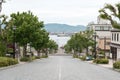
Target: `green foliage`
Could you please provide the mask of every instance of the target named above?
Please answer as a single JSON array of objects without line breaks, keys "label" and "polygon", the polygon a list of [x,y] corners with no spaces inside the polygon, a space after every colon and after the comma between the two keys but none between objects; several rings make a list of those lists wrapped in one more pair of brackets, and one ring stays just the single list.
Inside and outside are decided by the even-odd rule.
[{"label": "green foliage", "polygon": [[45,30],[39,30],[35,32],[34,35],[34,39],[32,43],[30,44],[38,51],[44,48],[46,48],[47,44],[49,40],[48,34],[49,35]]},{"label": "green foliage", "polygon": [[1,40],[0,45],[0,56],[5,56],[6,48],[6,47],[2,42]]},{"label": "green foliage", "polygon": [[73,50],[72,49],[69,44],[67,44],[64,46],[65,52],[65,53],[69,53]]},{"label": "green foliage", "polygon": [[37,58],[34,56],[31,57],[33,61],[34,60]]},{"label": "green foliage", "polygon": [[48,58],[48,55],[42,55],[41,58]]},{"label": "green foliage", "polygon": [[56,42],[52,40],[49,40],[47,44],[47,45],[49,49],[49,53],[51,53],[52,51],[56,52],[54,51],[58,50],[58,46]]},{"label": "green foliage", "polygon": [[20,60],[20,61],[25,62],[30,62],[36,59],[36,57],[34,56],[29,57],[31,56],[27,57],[22,57]]},{"label": "green foliage", "polygon": [[117,62],[113,63],[113,68],[118,69],[120,69],[120,61],[115,61]]},{"label": "green foliage", "polygon": [[93,31],[90,31],[86,30],[86,31],[78,33],[77,33],[71,37],[71,38],[64,47],[66,52],[70,52],[74,51],[74,53],[77,52],[81,53],[83,49],[86,49],[86,55],[88,55],[88,47],[89,47],[94,45],[94,41],[92,37]]},{"label": "green foliage", "polygon": [[104,58],[100,59],[99,60],[98,58],[93,61],[93,62],[97,64],[108,64],[109,62],[109,60]]},{"label": "green foliage", "polygon": [[105,55],[105,52],[104,51],[100,51],[99,54]]},{"label": "green foliage", "polygon": [[42,57],[36,56],[35,57],[36,59],[40,59]]},{"label": "green foliage", "polygon": [[80,56],[79,58],[84,61],[86,60],[86,56]]},{"label": "green foliage", "polygon": [[[109,20],[114,28],[120,29],[119,21],[120,19],[120,3],[118,3],[114,6],[110,4],[107,4],[104,6],[105,7],[99,10],[100,16],[100,17],[104,19]],[[114,18],[113,19],[113,17],[114,17]],[[117,21],[118,21],[118,22],[117,23]]]},{"label": "green foliage", "polygon": [[73,58],[78,58],[78,55],[74,54],[73,53]]},{"label": "green foliage", "polygon": [[[3,15],[0,15],[1,24],[0,25],[0,56],[5,56],[6,51],[7,47],[6,44],[8,40],[8,37],[6,33],[7,33],[7,29],[6,29],[8,24],[6,20],[7,20],[7,16]],[[2,28],[2,26],[3,25],[6,27]]]},{"label": "green foliage", "polygon": [[23,62],[27,62],[31,61],[31,58],[27,57],[23,57],[19,60]]},{"label": "green foliage", "polygon": [[14,65],[18,63],[19,62],[15,59],[4,57],[0,57],[0,67],[11,66],[9,65]]},{"label": "green foliage", "polygon": [[[11,22],[11,25],[9,33],[11,33],[11,35],[12,37],[14,33],[13,26],[16,26],[15,35],[15,40],[17,41],[14,41],[18,43],[22,46],[25,46],[23,47],[26,48],[26,45],[29,43],[30,45],[32,42],[36,42],[39,40],[35,37],[37,36],[37,38],[40,31],[41,31],[43,27],[44,27],[43,22],[38,20],[38,17],[33,15],[32,12],[28,11],[29,12],[15,13],[11,14],[11,18],[9,22]],[[25,48],[24,50],[24,54],[26,54],[26,50],[25,52],[26,49]]]}]

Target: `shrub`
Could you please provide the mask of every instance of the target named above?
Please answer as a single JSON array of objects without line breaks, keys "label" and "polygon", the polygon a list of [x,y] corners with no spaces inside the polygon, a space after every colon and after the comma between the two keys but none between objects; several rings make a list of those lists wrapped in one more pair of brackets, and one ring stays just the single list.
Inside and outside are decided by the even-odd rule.
[{"label": "shrub", "polygon": [[7,60],[9,64],[9,65],[13,65],[18,63],[18,60],[16,59],[8,58]]},{"label": "shrub", "polygon": [[109,62],[109,60],[104,58],[100,59],[96,59],[92,62],[99,64],[108,64]]},{"label": "shrub", "polygon": [[73,58],[78,58],[78,55],[74,54],[73,53]]},{"label": "shrub", "polygon": [[35,60],[37,58],[34,56],[30,57],[22,57],[20,60],[20,61],[25,62],[29,62]]},{"label": "shrub", "polygon": [[104,51],[100,51],[99,54],[105,55],[105,52]]},{"label": "shrub", "polygon": [[48,58],[48,56],[46,55],[42,55],[41,58]]},{"label": "shrub", "polygon": [[36,59],[40,59],[42,57],[39,56],[35,56]]},{"label": "shrub", "polygon": [[3,67],[13,65],[18,63],[19,62],[15,59],[4,57],[0,57],[0,67]]},{"label": "shrub", "polygon": [[116,61],[113,65],[113,68],[118,69],[120,69],[120,61]]},{"label": "shrub", "polygon": [[23,57],[19,60],[25,62],[31,61],[32,60],[28,57]]},{"label": "shrub", "polygon": [[33,61],[34,60],[37,58],[34,56],[31,57]]},{"label": "shrub", "polygon": [[81,56],[80,59],[84,61],[86,60],[86,56]]}]

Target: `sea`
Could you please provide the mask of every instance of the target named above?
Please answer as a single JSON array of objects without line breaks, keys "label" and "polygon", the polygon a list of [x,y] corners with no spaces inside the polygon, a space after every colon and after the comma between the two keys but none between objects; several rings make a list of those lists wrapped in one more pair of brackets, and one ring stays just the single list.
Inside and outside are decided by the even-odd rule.
[{"label": "sea", "polygon": [[49,35],[49,37],[50,39],[55,41],[58,45],[59,47],[63,47],[67,42],[70,38],[70,36],[61,36],[53,35]]}]

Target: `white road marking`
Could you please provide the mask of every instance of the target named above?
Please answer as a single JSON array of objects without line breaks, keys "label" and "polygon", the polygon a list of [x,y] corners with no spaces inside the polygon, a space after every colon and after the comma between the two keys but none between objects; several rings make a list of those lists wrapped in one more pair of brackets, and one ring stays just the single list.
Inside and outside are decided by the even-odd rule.
[{"label": "white road marking", "polygon": [[58,66],[59,71],[58,76],[59,79],[57,80],[61,80],[61,70],[62,72],[61,65],[61,61],[60,59]]}]

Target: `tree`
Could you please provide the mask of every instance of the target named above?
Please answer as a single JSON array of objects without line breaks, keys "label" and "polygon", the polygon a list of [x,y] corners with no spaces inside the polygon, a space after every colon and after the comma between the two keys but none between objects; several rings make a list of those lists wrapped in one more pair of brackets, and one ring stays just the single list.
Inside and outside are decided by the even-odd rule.
[{"label": "tree", "polygon": [[71,38],[64,47],[67,53],[68,52],[74,51],[74,55],[77,55],[77,53],[80,53],[84,50],[82,49],[86,49],[86,55],[88,55],[88,47],[93,46],[94,42],[93,38],[92,37],[93,31],[85,31],[83,32],[77,33],[71,37]]},{"label": "tree", "polygon": [[120,18],[120,3],[116,3],[118,4],[114,4],[116,5],[114,6],[110,4],[107,4],[104,6],[105,7],[99,10],[100,16],[100,17],[104,19],[109,20],[113,27],[117,29],[120,29],[120,22],[119,24]]},{"label": "tree", "polygon": [[88,51],[89,49],[88,48],[94,44],[93,37],[92,38],[93,32],[94,31],[86,30],[83,35],[84,35],[85,39],[84,37],[84,43],[85,41],[84,46],[86,49],[86,55],[88,55]]},{"label": "tree", "polygon": [[43,27],[43,22],[38,20],[38,17],[33,15],[32,12],[28,11],[29,12],[25,12],[19,13],[19,12],[11,14],[11,17],[10,22],[14,25],[11,26],[11,30],[13,33],[13,27],[16,26],[15,35],[15,39],[16,37],[15,42],[18,43],[19,43],[19,45],[23,46],[24,51],[23,49],[23,55],[26,56],[27,51],[26,53],[27,45],[28,43],[32,43],[34,40],[35,35],[32,34],[36,33],[37,30],[41,30]]},{"label": "tree", "polygon": [[70,38],[72,39],[69,40],[65,46],[65,50],[69,50],[65,52],[69,52],[74,51],[74,55],[78,54],[76,53],[78,52],[82,52],[83,48],[83,42],[84,44],[83,40],[84,42],[83,38],[84,38],[81,32],[79,33],[77,33]]},{"label": "tree", "polygon": [[8,17],[4,15],[1,15],[0,18],[1,22],[0,23],[0,53],[1,55],[0,56],[5,56],[5,55],[7,52],[7,44],[8,40],[7,31],[8,24],[7,19]]},{"label": "tree", "polygon": [[36,31],[33,35],[34,35],[34,38],[31,44],[31,46],[35,48],[37,52],[39,58],[41,56],[40,53],[43,48],[47,45],[49,39],[48,34],[45,30],[40,30]]},{"label": "tree", "polygon": [[56,52],[57,49],[58,51],[58,46],[56,42],[52,40],[49,40],[48,44],[47,44],[49,49],[49,53],[53,52],[51,51]]}]

